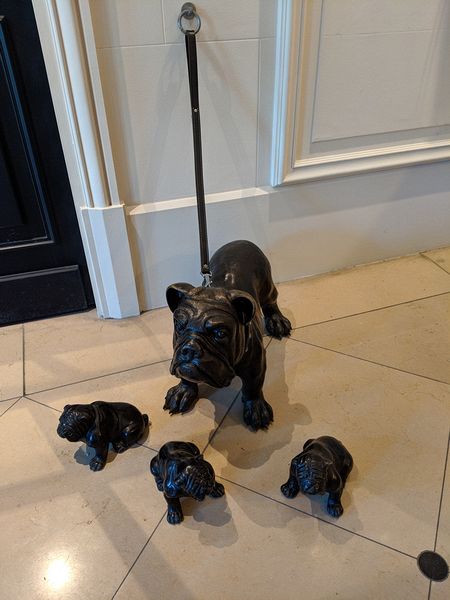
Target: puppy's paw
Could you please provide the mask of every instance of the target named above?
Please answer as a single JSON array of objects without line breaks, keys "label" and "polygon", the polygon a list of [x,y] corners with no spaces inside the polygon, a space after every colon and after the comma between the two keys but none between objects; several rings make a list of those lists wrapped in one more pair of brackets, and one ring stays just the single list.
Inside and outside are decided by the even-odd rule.
[{"label": "puppy's paw", "polygon": [[266,330],[269,335],[278,339],[289,336],[292,329],[290,321],[280,313],[274,313],[274,314],[265,318],[265,324]]},{"label": "puppy's paw", "polygon": [[292,498],[296,497],[299,491],[299,487],[297,483],[296,482],[292,480],[288,480],[285,484],[282,485],[280,489],[283,495],[288,498]]},{"label": "puppy's paw", "polygon": [[340,517],[343,513],[344,511],[342,505],[339,501],[334,501],[329,499],[327,505],[327,511],[329,515],[336,518]]},{"label": "puppy's paw", "polygon": [[89,465],[91,470],[94,471],[99,471],[103,469],[106,463],[106,460],[96,456],[90,461]]},{"label": "puppy's paw", "polygon": [[164,410],[169,410],[169,414],[184,413],[191,409],[195,404],[198,398],[198,390],[196,386],[188,386],[180,382],[179,384],[169,389],[165,398]]},{"label": "puppy's paw", "polygon": [[244,422],[255,431],[262,429],[267,429],[270,424],[273,420],[273,411],[271,406],[263,399],[259,399],[254,401],[250,401],[248,400],[244,401]]},{"label": "puppy's paw", "polygon": [[121,453],[126,452],[124,451],[128,449],[128,447],[125,442],[121,441],[119,442],[117,442],[113,443],[113,448],[116,453]]},{"label": "puppy's paw", "polygon": [[221,483],[215,482],[214,486],[210,494],[208,494],[212,497],[217,498],[222,496],[225,494],[225,490],[223,485]]},{"label": "puppy's paw", "polygon": [[167,517],[167,521],[171,524],[178,524],[182,522],[184,518],[183,515],[182,511],[174,508],[169,508],[168,511]]}]

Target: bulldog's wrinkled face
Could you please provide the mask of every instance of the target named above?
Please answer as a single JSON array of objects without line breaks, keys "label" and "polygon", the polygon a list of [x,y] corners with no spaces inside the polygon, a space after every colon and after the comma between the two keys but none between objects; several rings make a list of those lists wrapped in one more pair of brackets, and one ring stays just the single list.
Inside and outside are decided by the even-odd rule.
[{"label": "bulldog's wrinkled face", "polygon": [[304,455],[296,466],[296,472],[298,483],[303,493],[313,495],[318,494],[322,495],[326,493],[328,464],[320,456],[308,455]]},{"label": "bulldog's wrinkled face", "polygon": [[190,462],[178,460],[171,460],[164,462],[160,468],[160,475],[164,494],[170,498],[185,496],[192,496],[195,500],[202,501],[212,491],[214,484],[214,478],[204,461],[197,458]]},{"label": "bulldog's wrinkled face", "polygon": [[247,338],[246,325],[252,318],[255,310],[254,301],[248,294],[216,288],[188,288],[181,291],[179,286],[189,284],[178,284],[168,289],[168,302],[174,317],[174,354],[170,370],[173,375],[195,383],[204,382],[215,387],[227,387],[235,376],[234,367],[241,358],[245,350]]},{"label": "bulldog's wrinkled face", "polygon": [[73,442],[80,441],[86,435],[92,424],[93,417],[89,407],[82,405],[66,405],[59,419],[59,424],[57,428],[57,434],[61,437]]}]

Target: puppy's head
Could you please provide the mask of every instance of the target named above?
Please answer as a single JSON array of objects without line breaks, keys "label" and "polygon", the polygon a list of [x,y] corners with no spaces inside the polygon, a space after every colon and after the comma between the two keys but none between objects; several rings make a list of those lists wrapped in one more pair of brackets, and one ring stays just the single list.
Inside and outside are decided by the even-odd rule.
[{"label": "puppy's head", "polygon": [[322,456],[306,452],[298,457],[295,464],[295,471],[298,483],[303,493],[313,495],[318,494],[323,495],[327,490],[328,484],[333,468],[332,464],[326,461]]},{"label": "puppy's head", "polygon": [[161,489],[167,497],[172,498],[184,496],[189,496],[200,501],[204,499],[206,495],[210,494],[213,488],[215,480],[214,476],[214,472],[210,464],[203,459],[202,455],[187,459],[173,459],[163,462],[158,465],[158,474],[162,483]]},{"label": "puppy's head", "polygon": [[189,284],[180,283],[169,286],[166,293],[168,305],[174,314],[174,354],[170,369],[172,374],[195,383],[204,382],[215,387],[224,387],[230,384],[234,376],[234,367],[245,352],[248,332],[247,327],[255,314],[256,306],[254,299],[245,292],[220,288],[195,288]]},{"label": "puppy's head", "polygon": [[61,437],[74,442],[84,438],[88,431],[91,427],[95,417],[94,417],[92,409],[90,405],[76,404],[78,405],[66,405],[59,419],[59,424],[57,430],[58,435]]}]

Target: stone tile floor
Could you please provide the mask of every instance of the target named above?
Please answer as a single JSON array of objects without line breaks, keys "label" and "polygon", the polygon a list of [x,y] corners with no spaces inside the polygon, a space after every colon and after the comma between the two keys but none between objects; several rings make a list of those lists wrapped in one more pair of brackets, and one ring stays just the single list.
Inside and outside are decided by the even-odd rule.
[{"label": "stone tile floor", "polygon": [[[171,315],[165,308],[122,321],[101,321],[91,312],[0,329],[0,411],[1,495],[0,598],[5,600],[62,599],[253,599],[442,600],[450,598],[450,580],[432,583],[417,569],[416,558],[424,550],[436,550],[450,563],[450,464],[448,460],[450,417],[450,248],[280,285],[280,305],[296,327],[288,341],[268,340],[268,369],[264,392],[275,411],[275,422],[267,432],[252,433],[243,426],[238,381],[222,391],[209,389],[190,414],[170,417],[162,408],[165,391],[174,381],[168,372],[172,334]],[[131,402],[150,415],[152,425],[143,443],[117,457],[112,451],[103,472],[90,473],[85,445],[66,442],[55,435],[58,417],[65,404],[98,400]],[[165,440],[188,439],[201,447],[227,491],[223,498],[183,502],[185,522],[172,527],[165,521],[165,504],[149,472],[149,461]],[[299,496],[288,501],[278,489],[287,478],[290,459],[300,451],[305,439],[328,434],[342,439],[356,461],[343,495],[344,515],[337,521],[326,515],[324,498]]]}]

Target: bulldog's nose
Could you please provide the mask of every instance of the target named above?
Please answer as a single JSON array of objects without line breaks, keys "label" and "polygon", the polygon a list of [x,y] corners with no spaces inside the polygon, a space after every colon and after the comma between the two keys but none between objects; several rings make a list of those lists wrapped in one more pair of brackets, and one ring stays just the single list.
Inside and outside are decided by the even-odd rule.
[{"label": "bulldog's nose", "polygon": [[191,361],[195,358],[199,358],[202,354],[201,346],[194,340],[188,340],[182,347],[180,351],[181,358],[186,362]]}]

